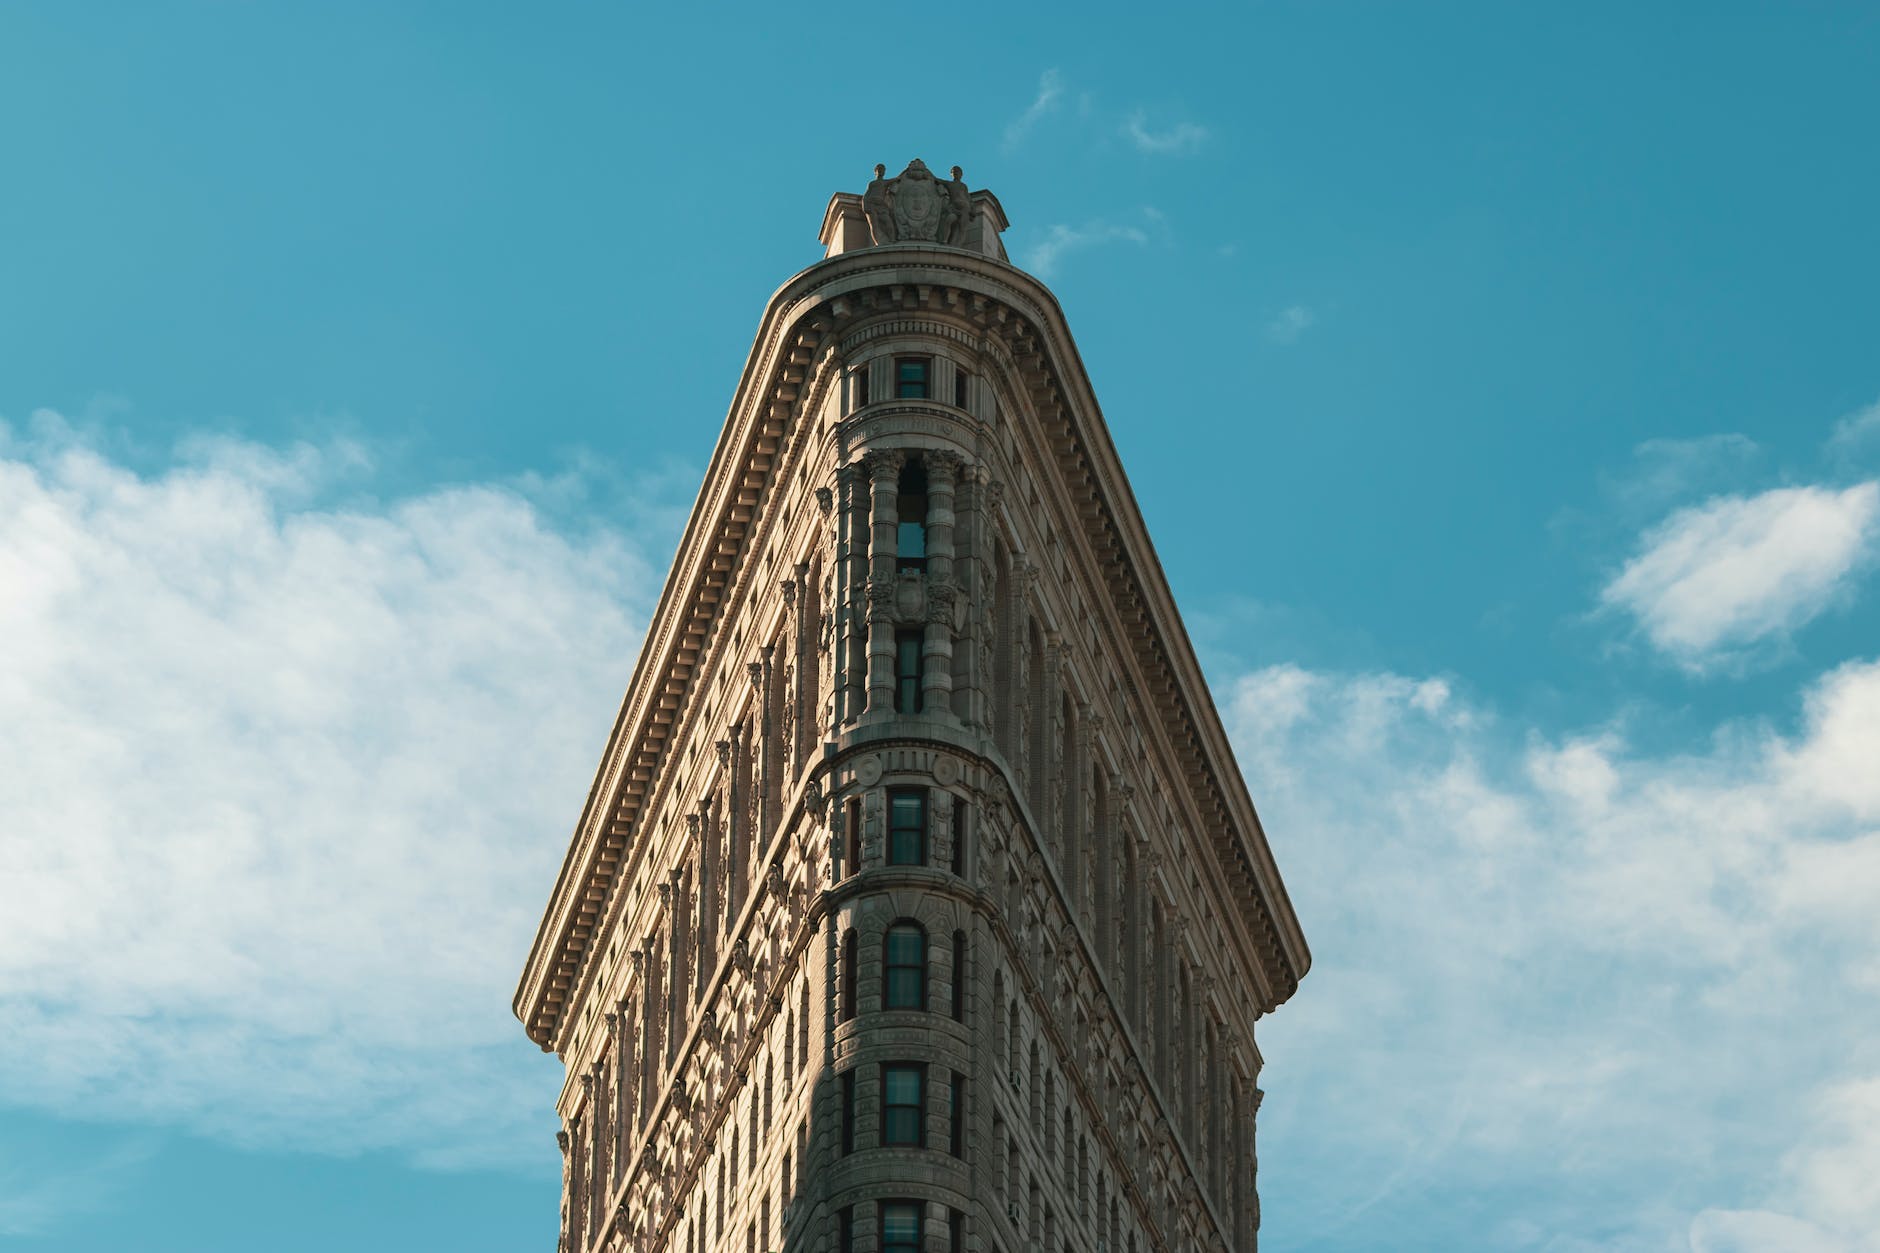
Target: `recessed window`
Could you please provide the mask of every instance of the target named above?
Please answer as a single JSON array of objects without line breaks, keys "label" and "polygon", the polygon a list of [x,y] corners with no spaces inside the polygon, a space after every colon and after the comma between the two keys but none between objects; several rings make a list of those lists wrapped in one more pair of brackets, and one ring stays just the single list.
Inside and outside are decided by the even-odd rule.
[{"label": "recessed window", "polygon": [[968,391],[971,375],[965,370],[956,368],[954,378],[954,397],[953,402],[956,408],[966,409],[968,405]]},{"label": "recessed window", "polygon": [[951,820],[952,847],[951,852],[951,872],[957,875],[965,875],[966,803],[963,799],[955,798],[952,809]]},{"label": "recessed window", "polygon": [[898,923],[888,929],[884,943],[883,1008],[893,1010],[926,1010],[926,935],[916,923]]},{"label": "recessed window", "polygon": [[924,865],[926,861],[926,794],[924,790],[911,789],[891,791],[889,795],[890,821],[888,859],[889,865]]},{"label": "recessed window", "polygon": [[924,679],[923,632],[918,629],[904,629],[896,631],[896,683],[893,708],[898,713],[919,713],[922,708],[922,690]]},{"label": "recessed window", "polygon": [[844,877],[858,873],[861,868],[862,804],[859,796],[848,800],[845,807],[845,826]]},{"label": "recessed window", "polygon": [[905,357],[896,359],[896,397],[901,398],[928,398],[930,394],[930,380],[931,360],[925,357]]},{"label": "recessed window", "polygon": [[882,1069],[883,1095],[883,1125],[882,1145],[889,1147],[924,1147],[924,1088],[925,1066],[917,1064],[885,1064]]},{"label": "recessed window", "polygon": [[913,1201],[886,1201],[881,1205],[881,1253],[921,1253],[923,1207],[922,1203]]},{"label": "recessed window", "polygon": [[911,457],[903,464],[897,484],[896,504],[897,518],[896,547],[896,566],[899,571],[925,571],[927,567],[928,480],[923,461],[917,457]]},{"label": "recessed window", "polygon": [[869,403],[870,368],[866,364],[853,371],[850,410],[858,409]]},{"label": "recessed window", "polygon": [[966,1077],[953,1071],[949,1097],[949,1148],[951,1155],[960,1158],[964,1157],[966,1096]]}]

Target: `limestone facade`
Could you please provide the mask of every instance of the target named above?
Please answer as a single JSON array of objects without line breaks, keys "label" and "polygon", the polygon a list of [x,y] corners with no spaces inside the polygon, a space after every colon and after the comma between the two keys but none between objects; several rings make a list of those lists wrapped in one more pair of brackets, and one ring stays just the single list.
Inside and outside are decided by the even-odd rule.
[{"label": "limestone facade", "polygon": [[515,998],[529,1036],[564,1059],[562,1249],[700,1253],[1045,1253],[1255,1249],[1255,1123],[1260,1097],[1255,1021],[1293,993],[1310,958],[1057,303],[1047,289],[1004,259],[998,200],[912,168],[831,203],[822,231],[828,254],[772,298]]}]

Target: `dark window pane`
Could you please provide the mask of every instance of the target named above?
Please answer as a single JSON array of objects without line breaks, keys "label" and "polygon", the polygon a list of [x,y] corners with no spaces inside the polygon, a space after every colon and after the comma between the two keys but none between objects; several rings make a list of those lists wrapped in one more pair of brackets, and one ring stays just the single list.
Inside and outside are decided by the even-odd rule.
[{"label": "dark window pane", "polygon": [[916,713],[922,710],[922,687],[924,675],[923,636],[918,630],[896,632],[896,683],[894,708],[897,712]]},{"label": "dark window pane", "polygon": [[917,1066],[883,1066],[883,1144],[889,1146],[918,1147],[923,1144],[923,1100],[924,1070]]},{"label": "dark window pane", "polygon": [[918,1203],[904,1202],[886,1202],[881,1209],[882,1253],[920,1253],[922,1208]]},{"label": "dark window pane", "polygon": [[924,791],[890,793],[890,819],[889,862],[896,865],[916,865],[925,863],[925,834],[926,800]]},{"label": "dark window pane", "polygon": [[901,970],[889,970],[887,978],[887,1009],[921,1009],[921,980],[919,971]]},{"label": "dark window pane", "polygon": [[927,398],[929,394],[929,361],[924,358],[903,358],[897,360],[897,396],[903,398]]}]

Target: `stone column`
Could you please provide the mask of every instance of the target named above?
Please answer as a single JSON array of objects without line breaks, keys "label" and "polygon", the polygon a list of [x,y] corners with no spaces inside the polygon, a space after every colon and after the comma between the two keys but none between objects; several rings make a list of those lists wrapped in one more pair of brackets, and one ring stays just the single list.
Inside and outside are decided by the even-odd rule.
[{"label": "stone column", "polygon": [[923,643],[923,680],[922,707],[925,714],[952,716],[952,678],[954,602],[959,593],[955,572],[955,489],[963,458],[951,452],[934,452],[926,455],[929,500],[927,529],[928,575],[928,612]]},{"label": "stone column", "polygon": [[898,517],[898,479],[905,455],[899,450],[874,450],[865,455],[871,486],[872,539],[869,558],[867,712],[889,714],[893,705],[895,649],[893,614]]}]

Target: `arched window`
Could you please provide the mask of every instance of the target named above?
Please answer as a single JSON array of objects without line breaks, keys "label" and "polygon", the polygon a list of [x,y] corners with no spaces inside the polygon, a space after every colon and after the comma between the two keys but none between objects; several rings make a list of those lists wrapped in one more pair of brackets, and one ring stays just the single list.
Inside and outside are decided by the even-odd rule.
[{"label": "arched window", "polygon": [[918,924],[902,922],[889,927],[884,940],[883,1008],[891,1010],[925,1010],[927,1006],[926,953],[926,934]]}]

